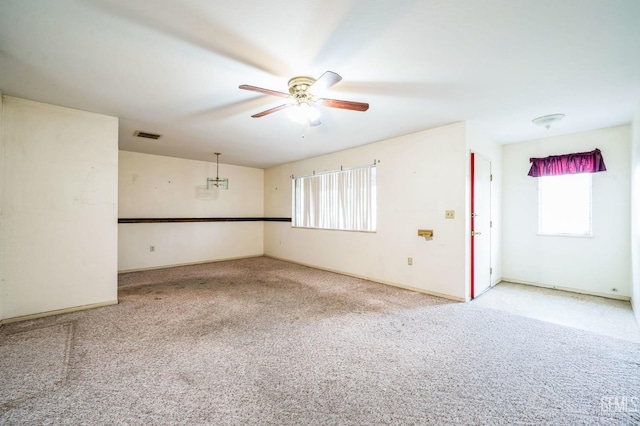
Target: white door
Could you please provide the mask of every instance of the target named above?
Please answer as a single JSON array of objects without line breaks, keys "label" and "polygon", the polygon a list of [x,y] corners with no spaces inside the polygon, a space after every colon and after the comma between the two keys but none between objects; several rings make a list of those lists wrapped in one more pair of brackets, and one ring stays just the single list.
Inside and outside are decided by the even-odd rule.
[{"label": "white door", "polygon": [[479,155],[472,153],[471,158],[471,291],[470,298],[474,298],[490,288],[491,284],[491,188],[491,162]]}]

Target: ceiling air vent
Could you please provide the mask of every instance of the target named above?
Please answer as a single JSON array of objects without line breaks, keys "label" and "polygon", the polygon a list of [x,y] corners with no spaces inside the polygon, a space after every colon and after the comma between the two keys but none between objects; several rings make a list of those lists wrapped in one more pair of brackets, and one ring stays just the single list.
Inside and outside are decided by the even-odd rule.
[{"label": "ceiling air vent", "polygon": [[139,131],[136,130],[134,133],[134,136],[144,138],[152,139],[156,140],[160,138],[161,136],[160,134],[156,134],[147,132]]}]

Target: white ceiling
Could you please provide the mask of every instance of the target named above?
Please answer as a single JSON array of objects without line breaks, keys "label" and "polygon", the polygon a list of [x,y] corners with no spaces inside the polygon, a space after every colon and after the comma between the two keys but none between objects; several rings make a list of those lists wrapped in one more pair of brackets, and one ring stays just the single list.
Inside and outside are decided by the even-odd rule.
[{"label": "white ceiling", "polygon": [[[0,90],[3,94],[120,117],[120,149],[215,162],[214,152],[222,152],[221,163],[264,168],[464,120],[480,123],[498,142],[507,143],[631,122],[640,94],[640,1],[634,0],[195,0],[1,0],[0,5]],[[289,120],[284,110],[258,119],[249,116],[282,103],[282,99],[237,89],[243,83],[286,92],[288,79],[296,75],[320,76],[326,70],[335,71],[344,78],[324,96],[370,103],[367,113],[322,107],[322,125],[308,129]],[[567,117],[549,131],[531,124],[533,117],[562,112]],[[164,135],[157,141],[132,137],[135,129]]]}]

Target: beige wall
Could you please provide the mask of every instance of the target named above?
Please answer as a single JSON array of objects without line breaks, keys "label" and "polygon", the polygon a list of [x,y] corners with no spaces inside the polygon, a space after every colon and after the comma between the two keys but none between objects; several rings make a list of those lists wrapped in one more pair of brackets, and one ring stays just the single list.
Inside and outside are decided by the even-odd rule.
[{"label": "beige wall", "polygon": [[[220,176],[229,178],[229,189],[206,188],[206,177],[216,177],[216,163],[121,151],[119,155],[119,218],[182,218],[215,217],[263,217],[263,170],[252,168],[220,164]],[[139,223],[119,225],[118,270],[123,271],[144,269],[243,257],[263,255],[263,222],[206,222],[201,223]],[[150,246],[154,246],[155,252],[150,252]]]},{"label": "beige wall", "polygon": [[632,194],[631,207],[631,250],[632,282],[632,289],[631,293],[632,299],[632,304],[638,325],[640,322],[640,104],[639,102],[636,112],[634,120],[632,124],[632,138],[631,142],[632,146],[631,165],[631,190]]},{"label": "beige wall", "polygon": [[[459,123],[264,170],[220,164],[220,176],[230,177],[230,190],[206,190],[206,177],[215,175],[215,163],[126,152],[117,153],[117,119],[108,117],[4,96],[0,109],[2,183],[0,191],[0,319],[117,301],[116,270],[135,270],[266,254],[279,258],[458,299],[467,299],[469,288],[469,184],[469,150],[491,159],[494,174],[492,256],[495,283],[501,276],[519,281],[570,287],[587,292],[607,294],[614,285],[619,291],[613,295],[633,296],[634,311],[639,315],[640,285],[640,223],[631,220],[628,208],[610,209],[606,206],[629,206],[633,187],[633,218],[639,217],[640,157],[640,116],[636,117],[633,127],[623,126],[499,147],[472,124]],[[378,159],[378,232],[367,233],[295,229],[288,223],[268,222],[116,224],[116,217],[289,217],[291,213],[291,176],[368,164]],[[594,239],[553,240],[536,236],[531,212],[537,212],[534,179],[527,177],[528,158],[597,147],[602,149],[609,171],[594,178]],[[416,236],[418,228],[434,229],[436,235],[430,242]],[[444,220],[444,210],[456,210],[456,220]],[[563,268],[569,272],[563,276],[549,273]],[[632,178],[627,157],[632,150]],[[583,265],[601,265],[592,271]],[[413,257],[413,266],[407,265],[407,257]]]},{"label": "beige wall", "polygon": [[[503,146],[503,274],[505,280],[571,289],[599,295],[629,297],[631,293],[630,278],[630,160],[630,125],[625,125],[508,145]],[[592,238],[548,236],[537,235],[538,217],[537,179],[527,176],[530,165],[529,158],[593,150],[600,147],[607,167],[607,172],[593,174]]]},{"label": "beige wall", "polygon": [[[313,172],[360,166],[379,160],[377,171],[378,225],[376,233],[367,233],[293,228],[287,223],[265,223],[265,254],[270,256],[436,294],[458,299],[466,299],[466,245],[465,220],[468,152],[466,144],[465,123],[458,123],[442,127],[272,168],[265,171],[265,216],[291,216],[291,175],[305,175]],[[434,229],[434,239],[428,241],[416,235],[419,228]],[[455,220],[445,220],[445,210],[456,210]],[[413,257],[413,266],[407,264],[407,257]]]},{"label": "beige wall", "polygon": [[2,314],[5,319],[84,306],[117,302],[117,167],[118,120],[114,118],[10,97],[3,97],[1,206],[0,223],[0,279],[2,283]]},{"label": "beige wall", "polygon": [[[221,164],[221,175],[230,178],[230,189],[208,191],[204,188],[206,176],[215,176],[215,163],[188,160],[120,151],[119,217],[204,217],[241,216],[291,217],[291,176],[368,164],[378,159],[378,231],[372,234],[366,233],[294,229],[285,222],[119,224],[119,270],[124,271],[266,254],[271,256],[464,300],[468,294],[467,227],[468,206],[469,150],[480,152],[491,159],[499,177],[501,149],[478,130],[468,132],[465,123],[459,123],[299,162],[282,165],[265,171]],[[500,238],[495,236],[494,257],[495,278],[500,276]],[[418,227],[434,229],[437,235],[430,242],[416,236]],[[495,199],[496,220],[499,220],[500,187],[498,184]],[[445,220],[444,211],[454,209],[457,213],[456,220]],[[413,257],[413,266],[407,266],[407,257]],[[156,252],[148,251],[152,244]]]}]

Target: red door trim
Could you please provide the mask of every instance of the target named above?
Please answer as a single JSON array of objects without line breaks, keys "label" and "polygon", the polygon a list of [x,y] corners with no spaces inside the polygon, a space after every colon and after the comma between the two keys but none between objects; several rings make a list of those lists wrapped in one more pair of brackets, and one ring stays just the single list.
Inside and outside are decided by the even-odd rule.
[{"label": "red door trim", "polygon": [[475,274],[475,247],[473,234],[475,227],[475,158],[475,154],[471,152],[470,159],[470,193],[471,201],[470,199],[471,222],[470,229],[471,227],[470,244],[470,298],[474,300],[475,294],[475,282],[474,278]]}]

